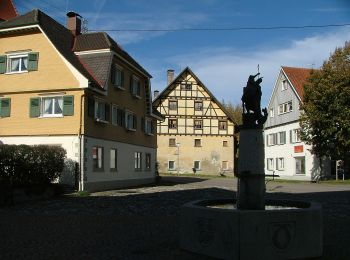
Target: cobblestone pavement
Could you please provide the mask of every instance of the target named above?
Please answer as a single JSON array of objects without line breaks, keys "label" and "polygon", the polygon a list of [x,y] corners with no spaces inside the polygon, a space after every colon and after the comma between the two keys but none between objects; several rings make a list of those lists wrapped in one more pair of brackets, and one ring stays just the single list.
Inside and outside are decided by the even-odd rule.
[{"label": "cobblestone pavement", "polygon": [[[31,202],[6,208],[0,208],[0,259],[196,259],[212,259],[181,250],[178,245],[179,229],[178,219],[180,206],[187,202],[199,199],[222,198],[235,197],[236,180],[231,178],[209,179],[204,179],[185,177],[163,177],[161,183],[157,186],[126,189],[94,193],[87,197],[80,197],[70,194],[52,200]],[[324,210],[324,254],[320,259],[350,259],[350,249],[348,245],[350,241],[350,185],[331,185],[304,183],[291,183],[269,182],[267,186],[267,198],[315,201],[321,202]]]}]

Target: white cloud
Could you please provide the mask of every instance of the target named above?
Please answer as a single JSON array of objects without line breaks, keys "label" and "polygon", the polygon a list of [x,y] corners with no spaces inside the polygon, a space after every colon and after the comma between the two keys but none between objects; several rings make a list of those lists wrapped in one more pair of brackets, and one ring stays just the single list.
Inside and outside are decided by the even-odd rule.
[{"label": "white cloud", "polygon": [[[346,29],[335,32],[326,34],[322,34],[294,41],[286,48],[270,47],[271,48],[257,49],[252,52],[242,52],[242,50],[232,48],[218,49],[203,49],[191,54],[185,53],[179,56],[169,57],[168,62],[175,65],[176,73],[181,72],[178,70],[189,66],[193,71],[218,99],[228,101],[235,103],[239,103],[242,95],[242,89],[245,85],[249,74],[255,74],[257,71],[257,66],[259,63],[261,75],[264,77],[262,84],[263,95],[262,100],[262,105],[266,107],[276,80],[280,66],[309,67],[319,68],[336,48],[343,46],[346,40],[350,39],[350,30]],[[158,75],[160,69],[153,70],[151,65],[150,70],[155,77],[153,84],[153,89],[160,86],[165,87],[165,78],[166,68]]]}]

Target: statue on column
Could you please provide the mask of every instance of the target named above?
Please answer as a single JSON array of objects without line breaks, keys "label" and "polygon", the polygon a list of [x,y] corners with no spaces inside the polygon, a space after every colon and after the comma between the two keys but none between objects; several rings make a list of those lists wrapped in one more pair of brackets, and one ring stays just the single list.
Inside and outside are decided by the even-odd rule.
[{"label": "statue on column", "polygon": [[243,106],[243,126],[248,126],[256,128],[257,127],[261,127],[266,122],[267,118],[267,109],[265,108],[261,110],[261,99],[262,93],[260,84],[262,81],[262,77],[255,80],[256,77],[260,75],[260,72],[255,75],[250,75],[248,79],[246,87],[243,88],[243,94],[242,98]]}]

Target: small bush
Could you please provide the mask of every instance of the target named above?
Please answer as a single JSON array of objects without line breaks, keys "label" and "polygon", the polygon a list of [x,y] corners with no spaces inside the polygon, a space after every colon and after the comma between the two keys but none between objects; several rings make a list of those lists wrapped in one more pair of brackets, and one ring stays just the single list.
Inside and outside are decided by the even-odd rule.
[{"label": "small bush", "polygon": [[66,152],[62,147],[43,145],[30,146],[26,145],[0,145],[0,181],[8,182],[15,186],[29,185],[44,184],[48,184],[58,178],[63,170],[64,166],[64,161],[66,156]]}]

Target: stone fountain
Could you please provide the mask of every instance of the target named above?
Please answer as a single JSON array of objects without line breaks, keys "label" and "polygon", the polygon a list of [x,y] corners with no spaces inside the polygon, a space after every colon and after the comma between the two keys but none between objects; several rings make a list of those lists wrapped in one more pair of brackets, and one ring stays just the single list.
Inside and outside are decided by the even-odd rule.
[{"label": "stone fountain", "polygon": [[184,205],[181,210],[180,248],[197,253],[222,259],[245,259],[249,260],[260,259],[293,259],[322,256],[323,240],[322,209],[319,203],[299,201],[273,200],[265,200],[264,150],[263,125],[268,117],[266,108],[261,111],[261,86],[262,78],[255,79],[259,74],[249,76],[247,85],[244,89],[242,98],[243,106],[243,125],[239,126],[240,136],[238,171],[235,175],[238,179],[236,199],[220,199],[193,201]]}]

